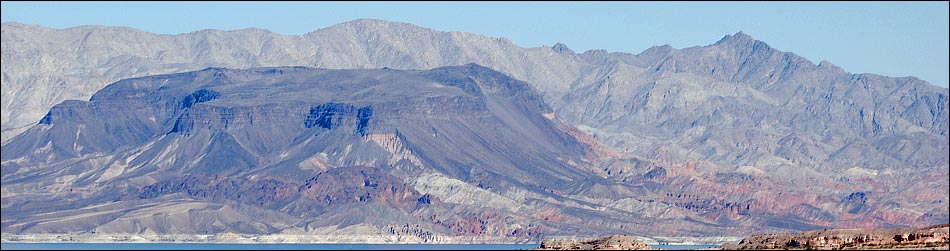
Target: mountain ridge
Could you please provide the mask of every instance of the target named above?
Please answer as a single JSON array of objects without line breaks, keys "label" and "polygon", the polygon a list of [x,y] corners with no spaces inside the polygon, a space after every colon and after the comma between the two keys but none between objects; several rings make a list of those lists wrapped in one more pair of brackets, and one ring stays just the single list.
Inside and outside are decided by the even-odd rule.
[{"label": "mountain ridge", "polygon": [[[895,78],[869,74],[852,74],[824,61],[818,64],[772,47],[741,32],[727,35],[714,44],[677,49],[670,46],[655,46],[636,54],[598,50],[575,53],[564,44],[523,49],[506,39],[459,32],[442,32],[409,24],[392,24],[376,19],[335,25],[302,35],[281,35],[256,29],[221,32],[208,31],[174,35],[125,34],[94,31],[69,35],[56,30],[34,33],[3,27],[4,151],[17,147],[7,144],[11,135],[57,118],[43,119],[60,100],[87,99],[107,83],[131,77],[205,69],[209,67],[244,68],[296,65],[321,68],[420,70],[475,63],[528,83],[534,89],[549,108],[529,108],[561,122],[559,128],[604,154],[586,158],[592,162],[579,168],[608,180],[579,181],[574,188],[556,194],[584,205],[601,205],[636,219],[640,215],[661,219],[649,227],[624,225],[625,229],[672,231],[683,218],[708,223],[800,230],[829,227],[912,225],[920,226],[945,220],[946,190],[947,150],[947,90],[914,78]],[[338,112],[354,117],[344,124],[351,132],[360,132],[356,119],[362,104],[342,105],[335,103],[313,108],[311,127],[335,127],[320,112]],[[180,133],[191,127],[195,117],[222,119],[210,105],[225,101],[218,99],[195,104],[203,108],[168,122],[171,128],[181,118]],[[402,157],[399,146],[420,147],[400,139],[407,131],[375,139]],[[466,173],[446,170],[452,177],[483,177],[485,188],[500,180],[484,173]],[[318,156],[303,166],[319,169],[326,160]],[[474,85],[459,78],[458,87],[476,94]],[[722,230],[712,227],[694,231],[708,234]],[[197,101],[209,96],[202,93],[188,92]],[[4,173],[13,168],[11,160],[4,159]],[[293,111],[310,116],[310,108]],[[622,226],[606,224],[603,229],[617,229]],[[505,122],[503,129],[523,122]],[[31,150],[43,150],[45,145],[34,145]],[[610,197],[611,193],[625,194],[624,198]],[[65,149],[76,148],[68,144],[54,147]],[[440,175],[427,180],[445,181]],[[471,192],[498,199],[489,193]],[[554,217],[557,212],[537,213]],[[663,213],[667,206],[675,213]],[[81,104],[66,100],[65,105]],[[232,141],[221,135],[222,142]]]},{"label": "mountain ridge", "polygon": [[[635,55],[627,53],[617,53],[619,52],[607,53],[606,51],[600,52],[596,50],[592,50],[588,51],[583,54],[571,53],[561,53],[565,56],[554,56],[554,58],[559,58],[559,60],[568,60],[565,62],[573,62],[566,64],[550,64],[551,60],[542,58],[551,57],[543,55],[545,50],[554,47],[542,47],[525,49],[525,51],[514,53],[515,55],[520,54],[525,55],[521,57],[525,57],[531,55],[541,56],[536,60],[543,60],[548,62],[546,63],[538,64],[542,61],[535,61],[535,63],[516,63],[513,61],[509,61],[509,63],[504,63],[497,60],[493,60],[490,58],[480,58],[477,56],[471,54],[467,55],[458,55],[455,60],[447,58],[443,56],[433,57],[439,55],[445,55],[444,49],[438,49],[434,52],[422,52],[422,58],[416,59],[411,59],[416,56],[410,56],[414,54],[406,54],[400,51],[408,50],[404,47],[390,47],[385,51],[375,52],[363,50],[361,51],[352,51],[341,54],[327,53],[319,53],[319,49],[315,55],[344,55],[348,54],[367,55],[371,57],[377,57],[381,56],[372,56],[372,54],[379,53],[385,53],[381,55],[385,58],[389,58],[378,62],[372,62],[371,58],[367,58],[354,60],[334,61],[334,59],[329,59],[334,56],[324,56],[316,61],[312,60],[303,60],[303,58],[291,56],[285,56],[291,54],[281,53],[285,55],[279,56],[278,55],[255,59],[250,57],[249,60],[274,60],[278,58],[291,58],[291,61],[296,60],[304,63],[263,63],[265,64],[257,63],[242,63],[240,67],[250,67],[272,65],[312,65],[316,64],[317,67],[335,65],[338,67],[349,68],[372,68],[381,64],[387,67],[391,67],[399,69],[424,69],[432,67],[436,65],[458,65],[468,63],[474,61],[486,61],[490,62],[494,61],[494,65],[501,68],[504,72],[507,68],[509,73],[518,78],[522,79],[526,79],[530,82],[542,87],[542,91],[545,95],[547,100],[552,103],[556,110],[565,110],[560,107],[569,106],[585,106],[590,103],[590,100],[579,100],[572,103],[568,100],[565,104],[561,104],[561,101],[566,100],[564,95],[575,91],[572,89],[577,89],[582,85],[589,85],[593,82],[603,81],[602,78],[608,78],[610,77],[604,74],[600,74],[593,76],[583,76],[580,72],[593,70],[601,72],[608,71],[606,72],[615,71],[610,69],[611,68],[620,67],[616,64],[631,65],[639,67],[649,67],[656,68],[657,70],[669,68],[675,73],[678,71],[704,71],[709,70],[714,73],[709,76],[722,80],[745,82],[753,81],[759,83],[751,86],[759,91],[767,91],[771,90],[771,94],[766,93],[766,95],[773,95],[785,96],[781,93],[789,93],[800,92],[803,90],[797,90],[793,88],[794,86],[783,87],[783,85],[777,85],[771,82],[779,81],[777,82],[788,81],[789,77],[789,74],[794,75],[798,71],[804,70],[809,72],[813,72],[816,70],[821,71],[827,67],[818,67],[806,59],[798,57],[791,53],[778,51],[770,47],[763,42],[754,39],[750,36],[740,31],[734,34],[725,36],[714,44],[699,47],[697,46],[681,49],[675,49],[668,46],[652,47],[645,50],[639,54]],[[789,66],[794,66],[787,71],[783,70],[778,77],[769,77],[769,79],[763,79],[759,77],[755,79],[734,79],[737,77],[744,77],[733,74],[739,74],[739,72],[733,73],[729,76],[721,75],[726,73],[721,73],[722,72],[731,72],[736,71],[733,69],[743,70],[745,78],[752,77],[747,74],[755,73],[756,68],[742,68],[726,69],[708,68],[711,66],[704,66],[700,65],[700,68],[696,69],[686,68],[681,68],[686,66],[682,64],[690,65],[695,63],[690,62],[689,55],[677,57],[676,55],[688,54],[689,51],[695,51],[704,49],[713,48],[729,43],[746,44],[752,44],[752,49],[749,53],[760,53],[758,54],[749,54],[749,56],[764,57],[769,57],[773,58],[777,55],[784,55],[785,59],[778,59],[777,63],[785,62],[790,63],[796,62],[794,64],[786,65],[786,69]],[[40,119],[45,111],[41,110],[43,106],[32,105],[38,101],[31,101],[37,99],[35,92],[36,91],[24,90],[27,97],[21,98],[16,96],[23,96],[21,91],[16,91],[11,95],[10,90],[18,89],[23,87],[11,86],[11,82],[20,82],[15,80],[11,80],[10,73],[11,69],[5,69],[4,73],[8,74],[5,80],[9,80],[11,81],[5,81],[7,84],[6,92],[4,93],[5,104],[9,107],[15,104],[19,104],[26,101],[26,104],[20,106],[28,108],[27,112],[12,113],[12,109],[4,109],[8,113],[3,117],[8,121],[4,123],[5,129],[4,130],[5,141],[9,139],[10,136],[14,135],[23,130],[30,124],[36,122],[29,122],[32,121],[36,121]],[[459,32],[441,32],[407,23],[395,23],[372,19],[360,19],[348,22],[347,22],[321,29],[302,35],[293,35],[289,37],[302,37],[306,36],[315,37],[321,37],[319,34],[337,29],[345,29],[348,27],[382,27],[378,29],[387,29],[394,27],[401,29],[408,29],[425,33],[423,37],[431,35],[437,35],[443,37],[441,41],[446,41],[449,43],[456,43],[464,40],[456,40],[456,36],[481,38],[481,40],[490,41],[501,41],[503,46],[501,47],[510,46],[514,46],[519,48],[509,41],[503,39],[493,38],[469,33]],[[933,125],[927,129],[930,130],[938,134],[945,133],[946,129],[942,128],[940,116],[943,116],[945,108],[939,108],[943,104],[939,95],[931,99],[929,106],[937,106],[936,109],[932,108],[928,108],[933,115],[932,118],[922,120],[920,119],[915,119],[911,118],[912,120],[916,120],[919,122],[912,122],[920,125],[922,121],[930,120]],[[920,88],[920,83],[925,83],[925,81],[917,81],[920,79],[912,78],[898,78],[896,79],[888,77],[878,77],[878,75],[854,74],[846,73],[852,79],[848,82],[867,82],[863,79],[874,79],[874,82],[891,81],[887,79],[896,80],[904,83],[914,83],[915,87],[912,88]],[[62,94],[58,94],[58,91],[51,92],[54,98],[47,97],[40,100],[47,100],[42,102],[50,105],[57,100],[58,100],[84,93],[94,89],[89,87],[93,87],[96,85],[92,85],[83,90],[80,90],[76,92],[66,92]],[[557,112],[558,115],[566,118],[574,123],[586,120],[585,118],[591,117],[590,111],[584,111],[582,112],[572,112],[576,114],[570,114],[570,112]],[[155,63],[148,63],[145,65],[153,65],[151,66],[139,66],[137,70],[133,70],[127,66],[120,66],[113,64],[109,64],[105,67],[122,67],[126,68],[126,73],[119,72],[115,72],[115,68],[106,72],[108,75],[111,70],[112,74],[127,74],[130,70],[134,72],[140,72],[144,69],[148,69],[154,67]],[[45,89],[53,88],[54,89],[61,88],[63,82],[69,81],[69,79],[64,79],[60,76],[47,76],[42,78],[48,79],[40,81],[48,81],[53,80],[52,84],[59,85],[61,86],[49,86]],[[651,49],[663,54],[670,53],[675,56],[672,58],[657,58],[643,57],[652,52]],[[610,138],[607,142],[614,147],[628,148],[630,147],[629,143],[610,143],[610,141],[620,141],[611,136],[606,136]],[[923,90],[927,88],[928,92],[933,91],[939,92],[947,90],[945,88],[941,90],[939,87],[935,89],[933,85],[923,86]],[[218,54],[212,49],[201,49],[207,51],[205,52],[199,53],[199,55],[205,55],[210,56]],[[288,42],[286,38],[282,39],[270,40],[275,42],[268,42],[275,45],[280,44],[287,44]],[[174,69],[182,69],[182,65],[179,63],[167,66],[161,66],[161,68],[172,66],[170,67]],[[837,67],[828,67],[832,68],[827,70],[829,70],[837,75],[843,76]],[[377,30],[365,30],[361,33],[374,34],[380,34]],[[201,46],[195,48],[214,48],[212,47],[207,47],[206,43],[199,43],[194,46]],[[132,61],[126,61],[134,64],[134,62],[142,59],[138,59],[125,57],[121,60],[134,60]],[[570,79],[576,79],[570,84],[562,82],[557,83],[564,80],[556,80],[558,79],[566,79],[570,81]],[[280,37],[288,37],[286,36],[276,35],[273,33],[268,33],[264,35],[270,35],[275,38]],[[224,33],[231,33],[236,34],[241,33],[242,30],[236,30],[234,31],[227,31]],[[863,114],[867,112],[860,109],[851,114]],[[865,127],[875,127],[874,123],[866,123]],[[587,126],[592,126],[598,129],[603,129],[603,126],[591,125],[584,125]],[[727,46],[727,50],[732,47],[743,48],[749,46]],[[764,50],[755,50],[757,44],[764,48]],[[645,155],[653,155],[649,152],[641,152],[638,154]],[[765,99],[766,102],[771,103],[777,102],[775,101],[777,100]],[[808,92],[807,87],[806,87],[804,95],[814,95]],[[836,90],[833,88],[829,90],[820,90],[823,92],[828,92]],[[800,101],[793,104],[799,106],[804,105]],[[167,36],[175,36],[188,35],[186,34],[179,34],[175,35],[164,35]],[[206,63],[198,63],[201,64],[208,64],[209,60],[200,60]],[[625,73],[629,67],[621,67]],[[145,61],[153,60],[147,58],[155,56],[146,56]],[[372,45],[366,45],[365,48],[370,48],[375,47]],[[463,58],[470,58],[473,60],[457,60]],[[158,58],[162,58],[164,53],[159,53]],[[16,119],[13,121],[21,121],[19,122],[8,123],[12,119]],[[265,51],[264,46],[259,49],[254,50]],[[745,62],[742,64],[737,64],[736,68],[743,66]],[[822,81],[837,81],[832,79],[821,80]],[[612,130],[611,134],[616,134],[618,131]],[[26,116],[22,118],[29,120],[17,119],[22,116]],[[464,47],[455,47],[455,50],[457,50]],[[804,65],[805,68],[801,68],[797,65]],[[94,77],[94,79],[103,79],[101,77]],[[627,79],[621,79],[621,81],[631,81]],[[867,89],[869,86],[865,84],[864,88]],[[894,92],[894,89],[886,91],[889,92]],[[138,33],[148,34],[144,32],[138,31]],[[818,66],[825,66],[820,62]],[[604,88],[603,91],[606,91],[610,89]],[[656,62],[662,62],[659,66]],[[751,65],[757,65],[754,61]],[[785,103],[787,103],[792,100],[786,100]],[[495,55],[492,53],[487,53],[489,55]],[[109,60],[114,62],[115,58]],[[720,73],[714,72],[718,69]],[[752,94],[761,96],[763,94]],[[664,78],[666,77],[661,75],[660,78]],[[870,121],[873,122],[880,124],[880,122]],[[264,30],[254,30],[259,32]],[[477,54],[487,54],[481,52]],[[688,76],[684,78],[694,78]],[[395,37],[387,40],[393,40]],[[598,63],[604,66],[598,66]],[[337,67],[328,67],[332,69]],[[143,73],[148,73],[151,71],[147,71]],[[97,75],[102,73],[93,73]],[[687,94],[691,96],[696,94]],[[690,99],[688,97],[682,97],[683,98]],[[34,117],[36,119],[27,119]],[[214,30],[206,30],[210,32]],[[462,34],[460,35],[452,35],[454,34]],[[12,53],[4,53],[8,55]],[[223,58],[214,60],[222,60]],[[326,63],[318,63],[320,62],[328,62]],[[364,62],[362,63],[354,63],[356,62]],[[523,65],[520,67],[515,65]],[[567,68],[567,71],[562,70]],[[619,131],[620,133],[624,133],[625,132]],[[211,39],[209,37],[204,39]],[[562,72],[553,74],[555,72]],[[245,31],[248,29],[242,29]],[[7,46],[8,49],[11,46]],[[497,57],[496,55],[491,57]],[[658,61],[660,60],[666,60],[664,61]],[[563,66],[569,66],[566,68]],[[694,65],[689,67],[695,67]],[[544,74],[538,74],[540,73],[546,73]],[[693,81],[692,79],[687,81]],[[843,87],[847,89],[847,86]],[[887,88],[893,88],[892,86]],[[946,95],[943,95],[944,99]],[[665,105],[669,107],[669,104]],[[614,118],[609,120],[615,120]],[[905,122],[899,122],[902,123],[907,123]],[[437,57],[442,57],[441,59]],[[901,85],[906,86],[906,84]],[[588,131],[589,133],[593,131]],[[543,67],[536,67],[541,66]],[[18,125],[23,124],[25,125]]]},{"label": "mountain ridge", "polygon": [[[366,23],[370,23],[377,27],[381,24],[398,24],[398,26],[411,27],[412,29],[436,32],[456,33],[486,37],[507,41],[513,44],[510,39],[503,37],[495,37],[468,32],[460,31],[441,31],[416,25],[411,23],[405,22],[387,21],[379,19],[367,18],[362,18],[340,23],[301,34],[283,34],[274,32],[267,29],[255,27],[248,27],[244,28],[227,30],[217,29],[203,29],[189,32],[173,33],[153,33],[129,26],[99,25],[83,25],[64,28],[53,28],[40,25],[24,23],[15,21],[2,22],[3,25],[7,25],[18,28],[23,27],[41,28],[47,30],[117,29],[164,36],[177,36],[205,32],[212,32],[237,33],[250,31],[253,32],[262,32],[274,35],[285,36],[296,36],[300,37],[309,36],[319,31],[337,27],[346,27],[366,25]],[[730,39],[741,36],[741,40],[750,40],[756,42],[764,42],[756,39],[742,31],[738,31],[733,34],[727,34],[720,39],[706,46],[723,43]],[[677,49],[667,44],[662,45],[655,45],[643,50],[638,53],[623,51],[616,51],[610,52],[603,50],[609,54],[622,54],[639,55],[650,50],[654,47],[668,47],[675,50],[680,50],[698,46],[693,46]],[[904,76],[889,76],[866,72],[864,73],[848,73],[853,74],[871,74],[885,77],[896,78],[912,78],[929,84],[936,87],[947,89],[947,87],[940,87],[918,77],[912,75]],[[537,47],[523,47],[532,49],[537,48],[554,48],[560,45],[564,48],[568,46],[560,42],[556,42],[551,47],[544,45]],[[570,51],[573,54],[581,55],[588,52],[599,51],[603,49],[590,49],[581,53]],[[813,61],[806,59],[817,67],[821,63],[815,64]],[[820,60],[820,62],[832,63],[827,60]],[[832,64],[831,66],[840,67]]]}]

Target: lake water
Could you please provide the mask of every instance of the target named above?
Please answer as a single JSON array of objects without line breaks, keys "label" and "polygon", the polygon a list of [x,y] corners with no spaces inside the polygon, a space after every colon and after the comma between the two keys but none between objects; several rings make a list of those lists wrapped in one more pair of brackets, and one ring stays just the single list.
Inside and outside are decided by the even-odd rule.
[{"label": "lake water", "polygon": [[[5,250],[527,250],[537,248],[540,244],[221,244],[199,243],[0,243],[0,249]],[[678,250],[717,247],[717,245],[650,245],[655,249],[673,249]]]}]

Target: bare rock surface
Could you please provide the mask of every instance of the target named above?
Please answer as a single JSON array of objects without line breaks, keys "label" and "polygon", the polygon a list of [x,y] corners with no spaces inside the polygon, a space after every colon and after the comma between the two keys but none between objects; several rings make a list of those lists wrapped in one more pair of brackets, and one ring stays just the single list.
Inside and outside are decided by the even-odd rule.
[{"label": "bare rock surface", "polygon": [[[230,232],[250,234],[305,233],[332,234],[337,230],[360,225],[351,231],[367,235],[410,236],[429,242],[445,236],[474,235],[532,238],[556,228],[572,228],[581,219],[596,217],[615,218],[564,196],[590,182],[606,183],[605,177],[590,177],[585,147],[557,127],[560,122],[543,116],[551,111],[531,85],[485,67],[471,64],[423,71],[409,71],[385,69],[334,70],[299,67],[257,68],[243,70],[210,68],[199,71],[126,79],[103,88],[88,101],[66,101],[52,108],[38,126],[34,126],[3,147],[3,233],[69,233],[73,232],[191,234]],[[560,217],[560,221],[536,225],[548,206],[556,204],[572,205],[572,211],[546,212],[548,217]]]},{"label": "bare rock surface", "polygon": [[[950,158],[948,154],[948,90],[915,78],[849,73],[829,62],[813,63],[790,52],[780,51],[739,31],[712,44],[679,49],[660,45],[635,54],[591,50],[577,54],[562,43],[552,47],[520,48],[509,40],[459,32],[441,32],[405,23],[360,19],[298,35],[281,35],[257,28],[231,31],[206,30],[170,35],[153,34],[125,27],[86,26],[58,29],[10,22],[2,24],[2,219],[3,233],[89,232],[130,233],[218,233],[231,231],[244,234],[303,233],[366,233],[434,240],[446,236],[489,235],[534,238],[547,234],[571,234],[694,237],[731,237],[771,231],[802,231],[829,228],[917,228],[950,220]],[[350,69],[330,74],[327,69]]]},{"label": "bare rock surface", "polygon": [[770,234],[754,235],[744,239],[738,244],[728,244],[722,245],[722,249],[733,250],[774,250],[781,249],[854,250],[888,249],[947,250],[950,246],[950,228],[947,223],[919,229],[840,229],[811,231],[788,234]]},{"label": "bare rock surface", "polygon": [[477,63],[531,83],[552,107],[556,115],[609,146],[648,158],[676,164],[690,159],[709,161],[732,167],[755,166],[786,177],[800,175],[799,168],[813,171],[857,168],[875,173],[948,167],[948,91],[913,77],[889,77],[871,74],[850,74],[828,62],[815,64],[790,52],[782,52],[741,32],[726,36],[713,44],[680,49],[657,45],[638,54],[608,52],[596,49],[578,54],[559,43],[552,47],[522,48],[506,39],[461,32],[441,32],[409,24],[361,18],[300,35],[281,35],[257,28],[229,31],[205,30],[173,35],[154,34],[126,27],[86,26],[58,29],[11,22],[3,23],[2,114],[3,143],[38,122],[52,106],[70,98],[84,100],[107,84],[126,78],[203,69],[209,67],[245,68],[271,66],[302,66],[339,69],[389,68],[418,70]]},{"label": "bare rock surface", "polygon": [[652,248],[646,244],[639,241],[636,237],[623,235],[614,235],[606,237],[584,240],[561,241],[553,240],[547,240],[541,243],[541,246],[536,250],[652,250]]}]

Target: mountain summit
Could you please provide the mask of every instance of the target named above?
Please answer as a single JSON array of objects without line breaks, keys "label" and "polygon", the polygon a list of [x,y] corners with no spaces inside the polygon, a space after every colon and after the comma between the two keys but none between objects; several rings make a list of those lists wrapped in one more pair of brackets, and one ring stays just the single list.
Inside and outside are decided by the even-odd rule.
[{"label": "mountain summit", "polygon": [[760,42],[749,35],[739,30],[737,33],[730,35],[726,35],[721,39],[714,44],[725,44],[740,45],[753,43]]}]

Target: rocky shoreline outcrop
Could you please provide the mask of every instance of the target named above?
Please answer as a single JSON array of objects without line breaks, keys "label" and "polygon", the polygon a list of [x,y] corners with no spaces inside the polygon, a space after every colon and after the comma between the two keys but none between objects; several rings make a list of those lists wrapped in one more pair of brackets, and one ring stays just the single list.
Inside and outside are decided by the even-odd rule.
[{"label": "rocky shoreline outcrop", "polygon": [[551,240],[543,241],[537,250],[652,250],[652,248],[646,244],[636,239],[636,237],[624,235],[614,235],[607,237],[583,240]]},{"label": "rocky shoreline outcrop", "polygon": [[919,229],[843,229],[810,231],[790,234],[767,234],[755,235],[745,238],[738,244],[725,244],[720,247],[725,250],[740,250],[799,249],[809,250],[854,249],[866,250],[875,249],[907,249],[930,250],[950,250],[950,224],[941,224]]}]

